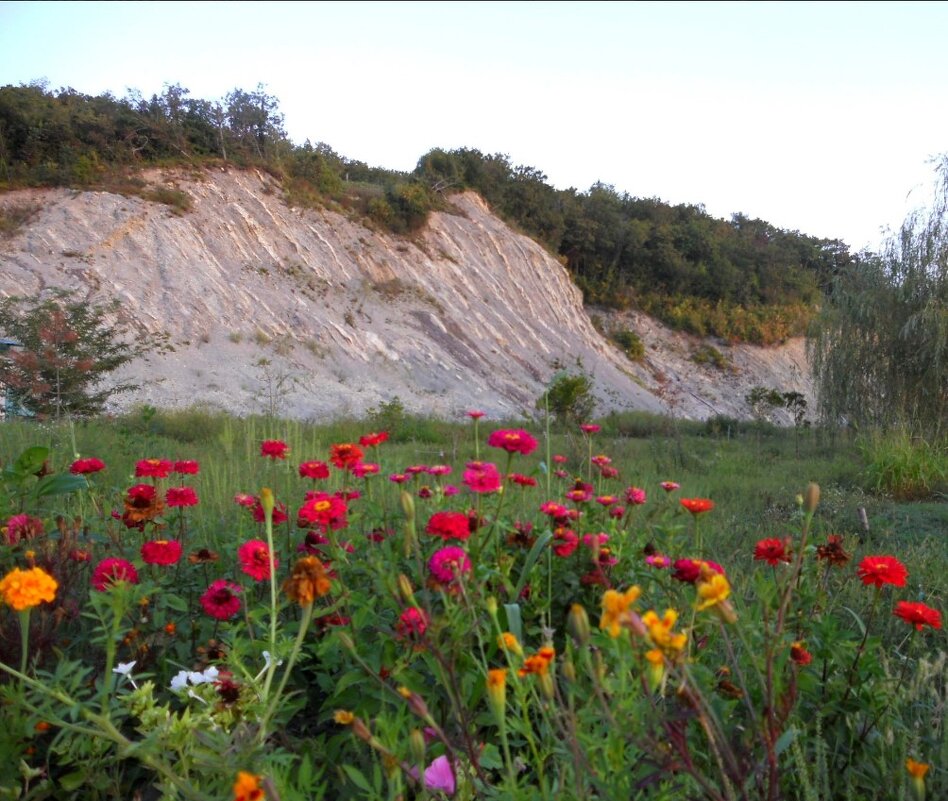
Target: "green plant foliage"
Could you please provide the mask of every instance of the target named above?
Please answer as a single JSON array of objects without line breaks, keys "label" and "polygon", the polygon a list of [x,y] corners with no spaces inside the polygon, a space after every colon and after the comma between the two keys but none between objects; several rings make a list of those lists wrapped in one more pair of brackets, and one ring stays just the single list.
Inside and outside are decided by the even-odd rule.
[{"label": "green plant foliage", "polygon": [[630,360],[640,362],[644,359],[645,353],[645,346],[641,339],[636,332],[626,329],[622,329],[611,332],[610,336],[619,346]]},{"label": "green plant foliage", "polygon": [[595,404],[592,379],[584,373],[577,374],[559,374],[554,377],[546,391],[537,399],[536,406],[538,410],[548,409],[558,421],[565,423],[580,423],[589,420],[593,415]]},{"label": "green plant foliage", "polygon": [[695,349],[691,356],[691,361],[699,365],[710,365],[717,369],[723,371],[731,369],[730,361],[715,346],[704,344]]},{"label": "green plant foliage", "polygon": [[948,446],[944,442],[934,443],[915,436],[903,429],[884,433],[876,432],[864,438],[860,444],[865,466],[865,475],[869,488],[875,492],[888,494],[900,500],[921,500],[939,497],[948,498]]}]

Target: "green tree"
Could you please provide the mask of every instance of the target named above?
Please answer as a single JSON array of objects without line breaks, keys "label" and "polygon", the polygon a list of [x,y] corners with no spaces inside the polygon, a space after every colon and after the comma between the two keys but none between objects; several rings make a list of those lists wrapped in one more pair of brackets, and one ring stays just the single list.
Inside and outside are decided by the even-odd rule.
[{"label": "green tree", "polygon": [[583,373],[573,375],[561,373],[555,376],[545,392],[536,402],[536,409],[543,410],[548,406],[550,413],[560,422],[585,422],[592,418],[595,407],[595,399],[593,393],[593,383],[590,377]]},{"label": "green tree", "polygon": [[115,395],[138,388],[139,384],[131,381],[107,382],[107,377],[117,369],[139,357],[168,350],[167,336],[161,335],[143,337],[120,319],[118,302],[103,305],[71,299],[60,291],[48,299],[36,300],[14,297],[0,300],[0,334],[17,340],[21,345],[0,357],[0,382],[22,406],[39,417],[88,416],[101,412],[106,402]]},{"label": "green tree", "polygon": [[930,208],[909,215],[898,233],[890,236],[881,256],[868,255],[839,270],[832,282],[829,299],[814,323],[809,344],[821,415],[832,423],[844,420],[865,427],[905,426],[913,432],[937,438],[945,436],[948,411],[948,155],[943,156],[936,169],[936,191]]}]

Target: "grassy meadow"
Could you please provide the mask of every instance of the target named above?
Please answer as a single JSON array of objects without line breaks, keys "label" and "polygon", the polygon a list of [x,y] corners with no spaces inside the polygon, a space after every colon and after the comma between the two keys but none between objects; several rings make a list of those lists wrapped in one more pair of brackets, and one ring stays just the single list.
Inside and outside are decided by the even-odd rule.
[{"label": "grassy meadow", "polygon": [[326,424],[145,408],[121,417],[60,424],[11,421],[0,424],[0,524],[5,524],[0,611],[1,798],[281,799],[538,798],[761,799],[937,798],[948,792],[947,641],[941,618],[948,598],[948,472],[944,450],[896,438],[723,420],[695,423],[637,414],[611,415],[586,428],[470,418],[449,422],[395,415]]}]

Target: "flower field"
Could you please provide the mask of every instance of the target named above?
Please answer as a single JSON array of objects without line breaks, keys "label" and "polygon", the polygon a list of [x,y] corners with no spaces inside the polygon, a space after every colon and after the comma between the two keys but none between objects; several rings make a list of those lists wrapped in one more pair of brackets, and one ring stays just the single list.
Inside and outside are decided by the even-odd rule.
[{"label": "flower field", "polygon": [[[593,422],[560,432],[520,422],[492,422],[474,410],[463,421],[416,440],[353,422],[322,429],[281,421],[222,421],[177,437],[119,420],[74,426],[5,425],[0,433],[0,710],[0,798],[41,799],[547,799],[938,799],[948,794],[948,645],[944,624],[948,559],[942,513],[933,505],[894,504],[861,494],[852,443],[772,431],[734,442],[680,431],[636,440]],[[870,507],[871,531],[859,526],[856,507]]]}]

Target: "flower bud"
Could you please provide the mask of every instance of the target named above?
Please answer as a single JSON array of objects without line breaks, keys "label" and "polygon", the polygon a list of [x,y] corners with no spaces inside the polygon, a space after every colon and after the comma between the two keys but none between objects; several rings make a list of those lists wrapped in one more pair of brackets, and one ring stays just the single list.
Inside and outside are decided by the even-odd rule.
[{"label": "flower bud", "polygon": [[584,645],[589,641],[590,635],[590,625],[588,615],[583,606],[577,603],[571,606],[568,619],[568,624],[570,632],[578,645]]},{"label": "flower bud", "polygon": [[409,737],[409,748],[412,760],[415,764],[422,765],[425,761],[426,744],[422,731],[416,728],[411,730]]},{"label": "flower bud", "polygon": [[571,682],[575,682],[576,678],[576,674],[575,665],[570,657],[568,657],[563,661],[562,668],[562,672],[567,681]]},{"label": "flower bud", "polygon": [[272,490],[268,488],[262,488],[260,494],[260,502],[266,519],[272,519],[272,513],[275,507],[275,500]]},{"label": "flower bud", "polygon": [[498,610],[498,605],[496,597],[490,595],[486,600],[485,604],[488,612],[492,618],[496,618]]},{"label": "flower bud", "polygon": [[409,579],[405,574],[401,573],[398,577],[398,587],[400,596],[404,603],[408,605],[414,605],[415,603],[413,589]]},{"label": "flower bud", "polygon": [[401,490],[400,500],[404,515],[409,520],[413,522],[415,518],[415,509],[413,496],[405,490]]},{"label": "flower bud", "polygon": [[820,486],[813,482],[812,482],[807,485],[803,507],[805,512],[812,514],[817,508],[820,498]]}]

